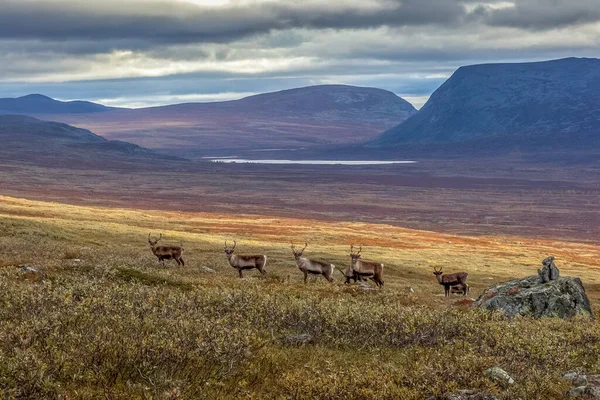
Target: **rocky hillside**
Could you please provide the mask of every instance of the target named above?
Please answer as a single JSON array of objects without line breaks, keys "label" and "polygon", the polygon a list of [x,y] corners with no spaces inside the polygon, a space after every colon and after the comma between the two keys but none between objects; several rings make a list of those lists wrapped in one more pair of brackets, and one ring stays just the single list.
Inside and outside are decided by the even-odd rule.
[{"label": "rocky hillside", "polygon": [[441,144],[472,143],[484,146],[488,144],[496,147],[511,146],[517,144],[533,146],[556,143],[586,146],[591,142],[598,143],[600,135],[600,60],[571,58],[544,62],[507,64],[490,64],[461,67],[435,92],[421,110],[409,119],[386,132],[373,143],[385,146],[410,143],[427,144]]},{"label": "rocky hillside", "polygon": [[191,103],[131,110],[123,109],[99,113],[73,114],[52,114],[34,115],[43,119],[55,120],[87,128],[107,138],[128,141],[145,147],[185,156],[215,155],[217,151],[260,150],[279,148],[288,149],[321,145],[359,143],[376,138],[381,132],[398,124],[416,112],[412,105],[394,94],[386,90],[338,85],[327,85],[302,88],[258,95],[234,101],[207,103]]},{"label": "rocky hillside", "polygon": [[83,101],[76,101],[64,102],[53,99],[49,97],[37,94],[33,94],[17,98],[4,98],[0,99],[0,114],[72,114],[89,113],[104,112],[113,109],[99,104]]}]

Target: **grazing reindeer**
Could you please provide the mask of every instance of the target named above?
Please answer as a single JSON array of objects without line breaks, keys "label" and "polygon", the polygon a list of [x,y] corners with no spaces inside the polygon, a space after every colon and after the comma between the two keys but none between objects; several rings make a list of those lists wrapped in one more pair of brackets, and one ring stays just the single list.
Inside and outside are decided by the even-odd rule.
[{"label": "grazing reindeer", "polygon": [[383,287],[384,283],[383,278],[382,280],[384,264],[360,259],[361,257],[362,246],[360,247],[358,252],[354,254],[353,245],[351,245],[350,253],[351,263],[345,274],[346,280],[345,284],[349,284],[352,278],[355,282],[364,278],[368,278],[373,280],[377,286]]},{"label": "grazing reindeer", "polygon": [[469,273],[463,272],[448,274],[442,274],[442,268],[439,269],[435,268],[433,273],[436,277],[440,285],[443,285],[445,289],[445,295],[447,298],[450,294],[451,288],[455,286],[461,286],[463,290],[463,295],[466,296],[469,291],[469,287],[466,281]]},{"label": "grazing reindeer", "polygon": [[304,274],[304,283],[307,283],[308,274],[317,275],[321,275],[330,282],[333,282],[333,272],[335,269],[335,265],[302,257],[303,253],[307,246],[307,242],[305,242],[304,248],[298,252],[295,248],[294,244],[291,242],[291,248],[296,261],[297,266]]},{"label": "grazing reindeer", "polygon": [[164,267],[165,263],[165,260],[174,259],[178,265],[185,266],[185,263],[182,257],[183,248],[180,246],[157,246],[157,243],[163,238],[161,233],[159,238],[155,240],[152,240],[149,233],[148,242],[153,253],[157,257],[159,262],[161,262]]},{"label": "grazing reindeer", "polygon": [[259,270],[262,274],[266,274],[265,268],[267,257],[266,255],[235,255],[234,252],[237,244],[234,239],[234,246],[231,248],[229,248],[226,240],[224,251],[227,257],[229,264],[233,267],[238,270],[239,276],[241,278],[243,278],[243,270],[250,270],[255,268]]}]

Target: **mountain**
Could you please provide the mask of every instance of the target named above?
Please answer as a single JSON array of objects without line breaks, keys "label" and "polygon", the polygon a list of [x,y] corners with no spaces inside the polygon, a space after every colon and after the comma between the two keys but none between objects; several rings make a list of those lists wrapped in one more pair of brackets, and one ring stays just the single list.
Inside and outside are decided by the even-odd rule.
[{"label": "mountain", "polygon": [[233,101],[209,103],[190,103],[151,108],[110,110],[102,113],[67,114],[36,114],[39,118],[55,120],[87,128],[107,138],[122,140],[173,154],[188,156],[213,156],[220,152],[259,151],[276,148],[291,149],[327,144],[338,145],[363,142],[375,138],[381,132],[396,125],[417,111],[412,105],[389,91],[378,89],[336,85],[323,85],[257,95]]},{"label": "mountain", "polygon": [[18,161],[43,165],[62,165],[72,167],[95,164],[107,166],[125,163],[135,163],[146,160],[165,159],[166,157],[134,144],[118,141],[110,141],[87,130],[61,123],[45,121],[22,115],[0,115],[0,160],[5,161]]},{"label": "mountain", "polygon": [[113,109],[99,104],[83,101],[76,101],[64,102],[52,99],[52,98],[38,94],[33,94],[17,98],[0,98],[0,114],[71,114],[90,113],[105,112]]},{"label": "mountain", "polygon": [[495,148],[551,146],[557,144],[584,147],[600,141],[600,60],[570,58],[543,62],[506,64],[489,64],[461,67],[434,93],[429,100],[416,114],[397,126],[385,132],[371,144],[377,146],[416,144],[427,145],[468,145]]}]

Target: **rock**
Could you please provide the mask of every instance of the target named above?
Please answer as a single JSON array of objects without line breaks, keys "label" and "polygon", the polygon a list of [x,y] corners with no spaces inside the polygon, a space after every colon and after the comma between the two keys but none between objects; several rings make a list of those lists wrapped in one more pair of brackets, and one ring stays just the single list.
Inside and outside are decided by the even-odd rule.
[{"label": "rock", "polygon": [[357,285],[363,290],[367,291],[369,290],[373,290],[373,288],[369,286],[366,282],[359,280],[358,282],[357,280]]},{"label": "rock", "polygon": [[284,344],[293,345],[302,345],[311,343],[314,341],[314,337],[312,335],[308,334],[298,334],[300,335],[295,335],[286,337],[282,340]]},{"label": "rock", "polygon": [[432,397],[428,400],[497,400],[496,397],[487,392],[478,392],[471,390],[461,390],[459,391],[445,396],[439,397]]},{"label": "rock", "polygon": [[40,272],[38,267],[29,266],[23,265],[18,266],[19,270],[25,273],[30,273],[39,274]]},{"label": "rock", "polygon": [[569,380],[573,387],[566,393],[570,397],[589,399],[600,399],[600,375],[590,375],[588,376],[582,373],[576,371],[572,371],[563,375],[563,379]]},{"label": "rock", "polygon": [[414,293],[415,292],[413,288],[410,286],[408,286],[407,289],[406,289],[409,294],[409,295]]},{"label": "rock", "polygon": [[205,266],[201,266],[200,269],[202,272],[211,273],[216,273],[216,271],[215,270]]},{"label": "rock", "polygon": [[563,379],[570,381],[573,387],[578,387],[585,386],[588,384],[587,377],[586,375],[575,371],[574,371],[566,373],[567,374],[563,375]]},{"label": "rock", "polygon": [[485,290],[473,305],[488,310],[501,310],[508,316],[513,317],[517,315],[539,318],[544,317],[557,317],[564,318],[573,317],[578,315],[593,318],[590,303],[580,278],[562,277],[546,283],[541,282],[538,275],[497,284]]},{"label": "rock", "polygon": [[75,258],[73,259],[69,259],[67,260],[73,263],[81,263],[82,261],[81,259]]},{"label": "rock", "polygon": [[600,388],[595,386],[587,385],[589,386],[584,386],[576,387],[572,388],[567,394],[571,397],[590,399],[600,399]]},{"label": "rock", "polygon": [[507,372],[502,369],[498,367],[493,367],[485,370],[485,375],[490,379],[498,384],[499,386],[504,387],[514,384],[514,380]]},{"label": "rock", "polygon": [[538,274],[542,283],[547,283],[551,281],[559,278],[559,271],[554,262],[554,257],[550,256],[542,261],[543,268],[538,270]]}]

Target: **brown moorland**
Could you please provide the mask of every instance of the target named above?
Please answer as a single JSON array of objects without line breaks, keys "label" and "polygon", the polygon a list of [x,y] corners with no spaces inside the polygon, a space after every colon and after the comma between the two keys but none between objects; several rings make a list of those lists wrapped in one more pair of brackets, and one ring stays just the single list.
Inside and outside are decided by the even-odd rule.
[{"label": "brown moorland", "polygon": [[[220,398],[421,399],[467,388],[490,391],[500,398],[561,399],[569,384],[559,378],[564,371],[576,368],[599,373],[600,332],[597,320],[507,320],[500,315],[487,315],[469,309],[458,295],[445,299],[431,271],[441,265],[445,271],[468,271],[473,296],[492,283],[535,273],[541,259],[553,253],[563,275],[580,276],[596,310],[600,295],[598,245],[497,235],[473,237],[443,234],[361,222],[333,222],[265,216],[86,207],[0,197],[0,389],[5,396],[20,398]],[[291,255],[288,242],[309,240],[308,255],[345,267],[350,243],[362,243],[364,256],[385,263],[385,289],[364,291],[355,285],[343,286],[340,273],[333,285],[317,278],[305,285]],[[240,280],[223,255],[223,241],[236,237],[240,251],[269,255],[266,277],[254,272]],[[186,267],[160,266],[146,244],[148,232],[163,233],[165,243],[183,244]],[[503,391],[485,377],[482,371],[497,364],[515,376],[516,384]],[[296,347],[281,343],[284,337],[296,334],[311,334],[312,343]],[[35,266],[42,273],[22,272],[17,265]],[[202,265],[214,269],[215,273],[202,272]]]}]

